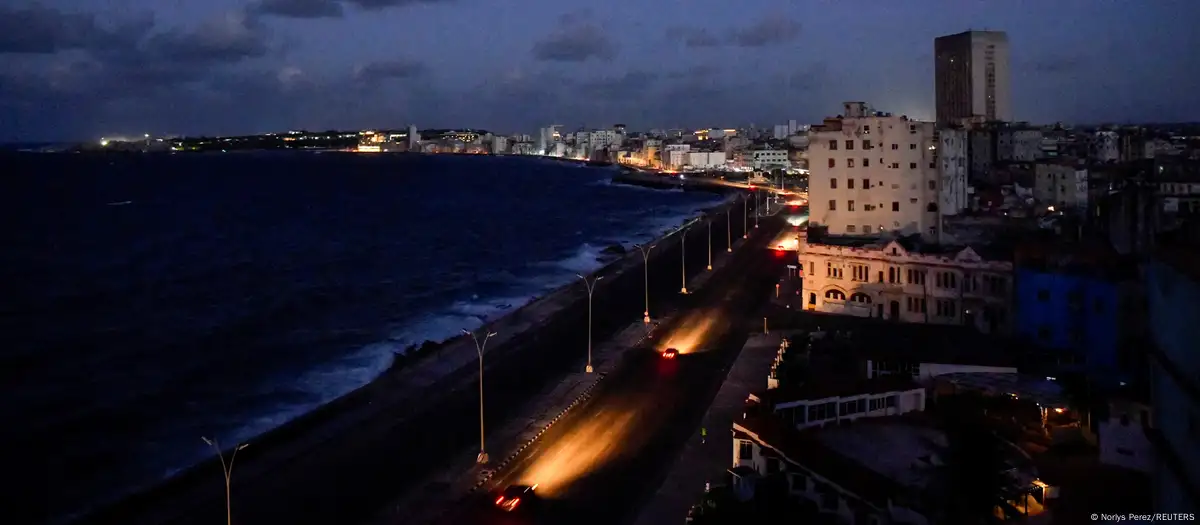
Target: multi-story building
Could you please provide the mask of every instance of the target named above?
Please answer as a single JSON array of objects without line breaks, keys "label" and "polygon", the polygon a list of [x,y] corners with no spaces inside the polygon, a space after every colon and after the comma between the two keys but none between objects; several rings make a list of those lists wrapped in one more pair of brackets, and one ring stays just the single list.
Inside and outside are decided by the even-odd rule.
[{"label": "multi-story building", "polygon": [[1069,159],[1045,161],[1036,164],[1033,196],[1035,200],[1047,206],[1052,206],[1058,209],[1087,210],[1089,198],[1088,170],[1074,161]]},{"label": "multi-story building", "polygon": [[712,169],[723,168],[726,163],[725,152],[689,151],[687,165],[692,167],[702,169]]},{"label": "multi-story building", "polygon": [[936,120],[943,125],[959,122],[963,119],[980,118],[989,121],[1008,121],[1012,119],[1010,91],[1009,44],[1006,33],[995,31],[969,31],[936,38],[934,43],[936,106]]},{"label": "multi-story building", "polygon": [[1041,158],[1041,152],[1043,135],[1041,131],[1036,129],[1009,127],[996,129],[995,136],[996,143],[995,152],[996,160],[1014,162],[1033,162]]},{"label": "multi-story building", "polygon": [[688,162],[691,146],[686,144],[670,144],[665,146],[662,152],[662,164],[663,168],[678,168],[684,166]]},{"label": "multi-story building", "polygon": [[1089,137],[1088,144],[1088,155],[1091,160],[1098,162],[1117,162],[1120,158],[1120,140],[1117,131],[1096,131]]},{"label": "multi-story building", "polygon": [[972,326],[986,333],[1008,333],[1012,317],[1011,296],[1012,261],[996,259],[984,259],[973,248],[925,245],[908,239],[897,239],[886,242],[841,237],[822,239],[823,244],[808,243],[799,256],[805,271],[802,292],[805,310],[896,320],[905,322]]},{"label": "multi-story building", "polygon": [[1143,273],[1147,290],[1151,339],[1141,345],[1148,355],[1151,403],[1154,408],[1154,417],[1147,434],[1155,450],[1152,482],[1155,512],[1200,512],[1200,374],[1200,354],[1197,350],[1195,327],[1200,326],[1200,309],[1196,305],[1196,297],[1200,296],[1200,234],[1194,224],[1175,232],[1172,238],[1161,239]]},{"label": "multi-story building", "polygon": [[822,125],[812,127],[809,132],[810,212],[812,224],[827,227],[829,233],[837,235],[875,235],[883,232],[918,233],[929,238],[936,238],[939,230],[939,177],[934,123],[910,120],[906,117],[872,111],[865,102],[846,102],[842,118],[826,118]]},{"label": "multi-story building", "polygon": [[956,215],[969,207],[968,175],[970,162],[969,132],[961,128],[946,128],[938,131],[937,155],[938,159],[939,203],[940,210],[943,215]]},{"label": "multi-story building", "polygon": [[786,139],[789,135],[789,130],[788,126],[783,124],[779,124],[774,126],[773,135],[774,139],[779,140]]},{"label": "multi-story building", "polygon": [[491,138],[491,153],[496,154],[504,154],[509,152],[508,142],[508,138],[504,136],[496,135]]},{"label": "multi-story building", "polygon": [[790,164],[788,157],[788,152],[785,150],[755,150],[751,152],[752,158],[752,167],[757,170],[777,168],[787,168]]}]

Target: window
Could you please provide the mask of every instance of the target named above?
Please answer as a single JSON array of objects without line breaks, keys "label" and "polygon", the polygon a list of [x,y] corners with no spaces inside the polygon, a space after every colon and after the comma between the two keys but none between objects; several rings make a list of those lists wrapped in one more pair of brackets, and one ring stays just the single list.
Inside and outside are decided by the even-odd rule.
[{"label": "window", "polygon": [[[877,274],[877,282],[882,283],[884,280],[884,276],[883,271],[879,271]],[[882,227],[880,231],[882,232]]]},{"label": "window", "polygon": [[[870,126],[868,125],[864,126],[863,127],[863,133],[865,134],[869,134],[870,130]],[[864,143],[868,143],[869,145],[869,141],[864,141]]]},{"label": "window", "polygon": [[[824,295],[826,299],[839,300],[844,301],[846,298],[845,294],[839,290],[835,289],[827,290]],[[839,270],[839,278],[840,276],[840,268]]]},{"label": "window", "polygon": [[830,140],[829,143],[829,149],[832,150],[837,150],[838,148],[838,144],[836,140]]},{"label": "window", "polygon": [[898,144],[893,143],[891,146],[891,149],[894,150],[898,150]]},{"label": "window", "polygon": [[[848,178],[848,183],[847,185],[848,189],[854,189],[855,185],[855,180],[852,178]],[[850,160],[851,166],[849,167],[852,167],[853,160]]]},{"label": "window", "polygon": [[[869,268],[867,265],[859,264],[854,264],[851,266],[852,270],[852,280],[858,282],[867,282],[869,279]],[[852,225],[847,228],[851,228],[854,226]]]},{"label": "window", "polygon": [[781,463],[778,458],[766,458],[765,466],[767,474],[782,472]]},{"label": "window", "polygon": [[861,413],[865,411],[865,400],[860,398],[855,400],[845,401],[841,403],[839,413],[842,416],[852,415]]},{"label": "window", "polygon": [[[1007,292],[1007,278],[999,276],[989,275],[984,277],[985,288],[986,288],[988,294],[995,296],[1004,296]],[[1046,292],[1046,299],[1042,299],[1039,292],[1039,300],[1048,300],[1048,292]]]},{"label": "window", "polygon": [[897,405],[897,395],[890,395],[885,398],[885,408],[895,408]]},{"label": "window", "polygon": [[[862,180],[862,188],[864,189],[868,189],[871,187],[870,184],[870,180],[869,178],[865,178],[863,179]],[[864,167],[866,166],[865,161],[866,163],[866,159],[864,159]]]},{"label": "window", "polygon": [[848,203],[848,211],[856,211],[855,208],[855,201],[853,200],[849,200]]},{"label": "window", "polygon": [[814,293],[810,293],[809,298],[808,304],[813,305],[817,304],[816,303],[816,294]]},{"label": "window", "polygon": [[872,149],[872,145],[870,140],[863,140],[862,143],[862,149],[865,150],[870,150]]},{"label": "window", "polygon": [[864,167],[868,167],[870,166],[868,158],[863,158],[862,161],[862,166]]},{"label": "window", "polygon": [[827,277],[839,279],[843,278],[842,277],[842,268],[838,266],[834,266],[833,262],[827,262]]},{"label": "window", "polygon": [[910,125],[909,128],[910,133],[915,133],[916,131],[916,126],[914,125]]},{"label": "window", "polygon": [[[853,293],[850,297],[850,301],[865,304],[871,304],[872,302],[870,296],[864,293],[859,292],[857,293]],[[864,272],[864,278],[866,273]]]},{"label": "window", "polygon": [[893,266],[888,269],[888,282],[893,284],[898,283],[899,279],[899,270]]},{"label": "window", "polygon": [[869,400],[868,409],[870,411],[875,411],[883,409],[884,399],[882,398],[873,398]]},{"label": "window", "polygon": [[955,300],[937,300],[935,305],[936,315],[940,317],[955,318],[957,313]]},{"label": "window", "polygon": [[829,203],[829,211],[836,211],[836,200],[830,200]]},{"label": "window", "polygon": [[[930,202],[926,207],[926,211],[931,213],[935,213],[938,211],[938,207],[936,203]],[[936,227],[931,228],[931,233],[936,233]]]},{"label": "window", "polygon": [[752,460],[754,455],[754,450],[753,443],[748,440],[739,440],[739,451],[738,455],[739,459],[746,460]]},{"label": "window", "polygon": [[1039,289],[1037,293],[1037,298],[1039,302],[1047,302],[1049,299],[1049,294],[1048,290],[1044,289]]},{"label": "window", "polygon": [[917,163],[913,162],[911,162],[910,165],[910,169],[916,169],[917,167]]},{"label": "window", "polygon": [[862,233],[872,233],[871,226],[869,225],[863,225],[862,228]]},{"label": "window", "polygon": [[906,297],[906,303],[907,311],[915,313],[924,313],[926,310],[926,298],[910,297]]},{"label": "window", "polygon": [[[854,159],[847,159],[847,167],[849,168],[853,168],[855,167],[855,163]],[[853,187],[851,183],[851,190],[852,188]]]},{"label": "window", "polygon": [[853,150],[854,148],[854,141],[852,140],[845,140],[845,149],[848,150]]},{"label": "window", "polygon": [[815,262],[810,262],[809,265],[809,275],[815,275]]},{"label": "window", "polygon": [[907,272],[907,280],[908,284],[920,285],[924,285],[925,283],[926,272],[924,270],[908,269]]},{"label": "window", "polygon": [[957,274],[950,272],[937,272],[935,275],[935,286],[939,288],[948,289],[953,289],[957,287]]},{"label": "window", "polygon": [[892,211],[894,212],[898,212],[900,211],[899,204],[901,204],[897,201],[893,201],[892,204]]},{"label": "window", "polygon": [[831,158],[827,162],[828,168],[833,168],[837,165],[835,159]]},{"label": "window", "polygon": [[895,163],[891,163],[889,167],[892,169],[899,169],[900,165],[898,162],[893,162]]},{"label": "window", "polygon": [[846,229],[848,233],[855,233],[856,231],[856,226],[854,225],[848,225],[847,224]]},{"label": "window", "polygon": [[1049,327],[1043,325],[1038,328],[1037,332],[1039,340],[1048,341],[1050,338],[1050,331]]},{"label": "window", "polygon": [[830,181],[830,188],[832,189],[836,189],[838,188],[837,179],[835,178],[831,178]]},{"label": "window", "polygon": [[910,150],[916,150],[916,144],[910,144]]},{"label": "window", "polygon": [[937,182],[933,180],[929,180],[931,181],[928,181],[928,186],[930,190],[936,190],[937,188]]}]

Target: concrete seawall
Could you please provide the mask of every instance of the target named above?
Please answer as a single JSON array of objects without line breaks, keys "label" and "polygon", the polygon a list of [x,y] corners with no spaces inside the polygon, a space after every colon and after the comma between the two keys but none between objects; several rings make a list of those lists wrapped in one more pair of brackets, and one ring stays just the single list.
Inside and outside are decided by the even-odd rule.
[{"label": "concrete seawall", "polygon": [[728,193],[741,190],[724,185],[717,181],[706,177],[679,178],[679,175],[663,174],[626,169],[619,172],[612,177],[612,182],[617,183],[660,189],[673,189],[678,188],[688,191],[701,191],[719,193]]},{"label": "concrete seawall", "polygon": [[[466,447],[478,437],[478,418],[467,417],[478,410],[478,392],[470,388],[478,374],[473,343],[460,339],[449,342],[430,355],[384,374],[377,380],[252,441],[252,446],[238,455],[235,514],[241,522],[348,522],[376,511],[406,483],[437,467],[440,458]],[[489,426],[506,418],[509,411],[540,390],[548,380],[583,364],[586,349],[588,303],[582,283],[573,283],[491,324],[490,330],[518,321],[533,328],[508,336],[486,352],[486,385],[491,399],[486,415]],[[208,523],[222,520],[224,511],[220,464],[216,460],[197,466],[167,482],[86,519],[84,523]],[[597,273],[604,276],[593,297],[593,334],[597,341],[641,317],[644,301],[642,255],[635,250]],[[656,317],[680,303],[681,263],[679,233],[659,240],[651,253],[649,270],[651,313]],[[704,271],[708,257],[705,225],[699,224],[687,231],[687,277]],[[713,256],[725,255],[725,212],[733,212],[733,236],[742,235],[741,203],[713,209]],[[442,377],[422,377],[419,373],[434,369],[436,364],[457,365]],[[295,504],[300,501],[325,501],[320,510]],[[466,363],[456,360],[466,353]]]}]

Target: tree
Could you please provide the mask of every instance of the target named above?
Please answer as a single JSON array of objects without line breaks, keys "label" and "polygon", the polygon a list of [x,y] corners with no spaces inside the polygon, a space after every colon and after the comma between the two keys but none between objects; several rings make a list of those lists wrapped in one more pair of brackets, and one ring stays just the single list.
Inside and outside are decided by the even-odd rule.
[{"label": "tree", "polygon": [[939,400],[938,407],[948,444],[947,454],[945,458],[948,495],[946,511],[948,522],[962,525],[995,522],[994,510],[1003,500],[1002,492],[1008,484],[1005,472],[1005,445],[989,426],[984,411],[984,400],[978,396],[966,395],[955,395]]}]

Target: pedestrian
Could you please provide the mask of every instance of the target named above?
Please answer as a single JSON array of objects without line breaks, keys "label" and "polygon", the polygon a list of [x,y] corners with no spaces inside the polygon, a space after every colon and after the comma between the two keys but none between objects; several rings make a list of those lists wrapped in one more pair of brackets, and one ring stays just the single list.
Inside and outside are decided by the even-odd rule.
[{"label": "pedestrian", "polygon": [[706,443],[707,432],[706,428],[702,427],[701,432],[702,444]]}]

